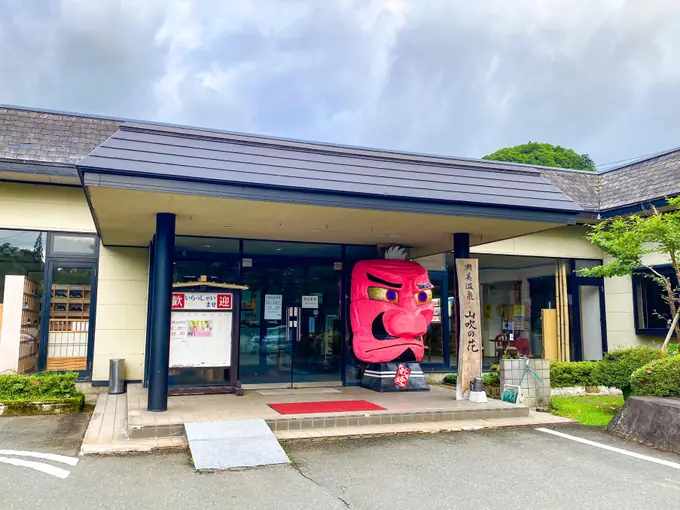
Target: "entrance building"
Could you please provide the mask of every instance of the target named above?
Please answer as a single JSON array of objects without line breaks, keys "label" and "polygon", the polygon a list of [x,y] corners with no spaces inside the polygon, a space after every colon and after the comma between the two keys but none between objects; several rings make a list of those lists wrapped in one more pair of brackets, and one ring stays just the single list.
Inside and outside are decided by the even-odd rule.
[{"label": "entrance building", "polygon": [[[349,276],[355,261],[383,257],[382,250],[396,244],[406,248],[411,259],[453,251],[456,257],[469,257],[471,244],[496,241],[573,223],[581,208],[541,176],[540,171],[490,162],[468,161],[350,148],[127,122],[79,163],[78,168],[103,245],[150,246],[150,261],[145,378],[149,386],[149,410],[165,410],[169,386],[218,385],[237,380],[242,384],[357,384],[360,369],[352,354],[349,326]],[[232,321],[238,321],[237,348],[228,368],[169,367],[170,303],[174,285],[193,285],[192,291],[208,291],[211,285],[242,285],[240,309],[232,312]],[[450,362],[452,346],[447,278],[435,276],[439,312],[427,340],[427,358]]]},{"label": "entrance building", "polygon": [[[220,389],[237,379],[243,386],[357,385],[361,368],[353,355],[349,316],[350,274],[356,261],[385,257],[385,250],[398,245],[427,269],[433,285],[435,316],[424,339],[423,371],[456,371],[457,347],[454,258],[474,256],[479,262],[484,359],[487,366],[499,357],[499,338],[514,333],[516,347],[540,356],[549,319],[568,326],[564,359],[598,359],[611,346],[645,343],[662,329],[650,319],[658,306],[640,278],[605,281],[578,277],[577,269],[600,263],[604,254],[582,238],[600,211],[589,190],[614,190],[613,178],[634,172],[636,165],[602,174],[320,144],[156,124],[0,107],[1,133],[10,141],[0,148],[0,219],[2,318],[24,311],[26,322],[3,320],[0,342],[3,357],[8,338],[20,339],[24,370],[76,370],[95,384],[106,384],[109,358],[125,358],[127,380],[146,383],[162,408],[166,390],[180,392],[195,386]],[[220,292],[229,288],[235,299],[230,310],[236,350],[221,366],[169,363],[173,292]],[[196,347],[209,335],[214,315],[197,325]],[[4,276],[23,276],[22,288]],[[678,154],[657,157],[664,166]]]}]

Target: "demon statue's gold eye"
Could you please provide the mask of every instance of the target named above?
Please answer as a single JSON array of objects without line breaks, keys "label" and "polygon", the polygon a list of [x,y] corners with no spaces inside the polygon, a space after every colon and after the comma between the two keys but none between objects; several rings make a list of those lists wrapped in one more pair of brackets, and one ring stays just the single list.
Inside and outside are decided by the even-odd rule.
[{"label": "demon statue's gold eye", "polygon": [[398,301],[398,294],[395,290],[377,287],[368,287],[368,295],[371,300],[383,301],[396,304]]},{"label": "demon statue's gold eye", "polygon": [[415,294],[414,297],[416,304],[421,305],[428,303],[432,301],[432,290],[422,290]]}]

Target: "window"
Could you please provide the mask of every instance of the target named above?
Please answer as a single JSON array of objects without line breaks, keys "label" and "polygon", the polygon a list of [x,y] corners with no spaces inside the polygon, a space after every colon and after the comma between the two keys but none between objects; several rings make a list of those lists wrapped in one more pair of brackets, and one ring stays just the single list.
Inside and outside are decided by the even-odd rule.
[{"label": "window", "polygon": [[[635,318],[636,332],[640,334],[666,334],[671,320],[670,307],[664,298],[666,294],[665,291],[655,280],[650,277],[650,273],[646,271],[641,271],[633,275],[633,286],[635,310]],[[655,269],[665,276],[670,277],[673,285],[677,288],[678,282],[670,267],[656,267]]]},{"label": "window", "polygon": [[70,235],[55,234],[51,236],[50,254],[69,255],[77,255],[92,256],[96,254],[96,236]]},{"label": "window", "polygon": [[5,279],[6,275],[19,275],[24,276],[37,285],[38,293],[42,293],[42,288],[45,258],[43,248],[46,238],[45,232],[28,231],[0,230],[0,305],[3,300]]}]

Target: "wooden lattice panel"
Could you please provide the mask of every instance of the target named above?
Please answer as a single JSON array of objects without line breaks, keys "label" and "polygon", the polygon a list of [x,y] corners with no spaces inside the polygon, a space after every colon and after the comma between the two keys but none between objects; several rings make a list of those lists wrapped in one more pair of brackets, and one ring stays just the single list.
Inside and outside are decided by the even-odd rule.
[{"label": "wooden lattice panel", "polygon": [[39,344],[40,328],[40,318],[41,300],[39,294],[39,285],[26,277],[24,281],[22,311],[20,347],[18,366],[19,373],[25,373],[33,371],[37,368],[37,360]]},{"label": "wooden lattice panel", "polygon": [[49,371],[76,371],[85,370],[87,367],[87,357],[56,357],[50,358],[48,357],[46,365],[46,369]]}]

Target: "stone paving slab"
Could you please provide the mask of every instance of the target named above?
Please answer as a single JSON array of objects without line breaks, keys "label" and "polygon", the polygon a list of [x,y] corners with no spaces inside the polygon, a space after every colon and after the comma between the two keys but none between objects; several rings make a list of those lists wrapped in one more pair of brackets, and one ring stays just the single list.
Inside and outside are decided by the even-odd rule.
[{"label": "stone paving slab", "polygon": [[191,423],[185,424],[187,438],[195,469],[200,471],[238,469],[277,464],[290,464],[289,459],[271,430],[264,420],[260,419],[221,422]]}]

